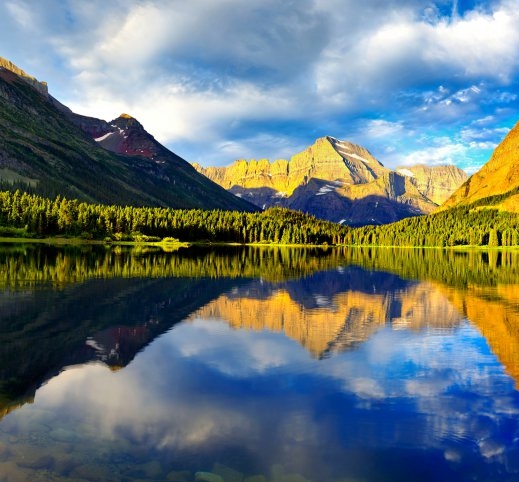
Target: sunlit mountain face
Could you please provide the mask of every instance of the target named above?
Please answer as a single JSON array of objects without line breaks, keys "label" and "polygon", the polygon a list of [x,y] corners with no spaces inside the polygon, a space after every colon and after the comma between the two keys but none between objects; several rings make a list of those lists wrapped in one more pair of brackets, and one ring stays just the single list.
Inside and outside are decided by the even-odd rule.
[{"label": "sunlit mountain face", "polygon": [[417,165],[407,165],[394,170],[387,168],[364,147],[326,135],[302,151],[291,155],[289,160],[281,159],[270,161],[266,159],[239,160],[227,167],[204,167],[194,163],[195,168],[210,179],[236,195],[264,209],[275,206],[283,206],[309,213],[317,217],[348,225],[385,224],[407,217],[431,213],[451,195],[468,177],[464,171],[452,165],[435,166]]}]

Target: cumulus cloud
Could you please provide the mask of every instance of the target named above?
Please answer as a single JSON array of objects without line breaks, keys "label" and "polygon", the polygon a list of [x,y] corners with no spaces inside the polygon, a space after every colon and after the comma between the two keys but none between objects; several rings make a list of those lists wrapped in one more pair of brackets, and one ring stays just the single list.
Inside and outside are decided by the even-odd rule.
[{"label": "cumulus cloud", "polygon": [[[359,136],[370,150],[380,152],[421,150],[408,141],[410,132],[436,132],[440,123],[452,132],[461,130],[474,119],[492,115],[495,127],[510,126],[510,113],[505,120],[502,110],[517,100],[515,79],[519,65],[519,14],[514,1],[498,1],[469,9],[443,2],[401,1],[305,0],[291,3],[278,0],[168,1],[164,0],[93,2],[51,0],[37,3],[22,0],[0,4],[0,14],[4,20],[0,40],[7,50],[3,54],[37,77],[49,81],[50,92],[76,111],[109,120],[124,111],[136,116],[156,138],[173,149],[180,145],[186,149],[184,157],[204,163],[204,157],[223,165],[241,156],[232,149],[218,150],[218,146],[240,146],[247,139],[266,140],[260,155],[273,158],[290,157],[278,151],[279,146],[309,145],[317,137],[327,134],[348,138],[363,124],[368,131]],[[401,139],[400,149],[386,141],[391,135],[393,143]],[[204,138],[204,147],[195,144]]]},{"label": "cumulus cloud", "polygon": [[437,165],[452,164],[456,161],[463,160],[467,155],[467,147],[462,144],[451,143],[449,139],[444,139],[446,144],[440,145],[435,145],[407,154],[401,158],[401,166],[410,166],[418,164]]},{"label": "cumulus cloud", "polygon": [[365,133],[370,137],[385,137],[390,136],[401,133],[404,128],[402,121],[392,122],[378,119],[368,121],[366,128],[367,132]]}]

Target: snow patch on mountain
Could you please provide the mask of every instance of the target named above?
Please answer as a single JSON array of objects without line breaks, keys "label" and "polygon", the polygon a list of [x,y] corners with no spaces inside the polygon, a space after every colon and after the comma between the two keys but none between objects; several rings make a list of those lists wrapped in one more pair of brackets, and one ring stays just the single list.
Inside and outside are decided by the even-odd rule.
[{"label": "snow patch on mountain", "polygon": [[403,169],[398,169],[398,171],[397,172],[405,176],[410,177],[415,177],[413,173],[413,172],[408,169],[402,168]]},{"label": "snow patch on mountain", "polygon": [[113,135],[113,132],[110,132],[100,137],[93,139],[97,142],[100,142],[104,140]]},{"label": "snow patch on mountain", "polygon": [[366,163],[370,163],[371,161],[355,153],[347,153],[346,156],[349,157],[354,158]]},{"label": "snow patch on mountain", "polygon": [[286,198],[288,193],[279,191],[277,192],[273,195],[273,197],[278,198]]},{"label": "snow patch on mountain", "polygon": [[318,196],[326,194],[334,191],[336,189],[332,186],[327,184],[324,186],[322,186],[316,194]]}]

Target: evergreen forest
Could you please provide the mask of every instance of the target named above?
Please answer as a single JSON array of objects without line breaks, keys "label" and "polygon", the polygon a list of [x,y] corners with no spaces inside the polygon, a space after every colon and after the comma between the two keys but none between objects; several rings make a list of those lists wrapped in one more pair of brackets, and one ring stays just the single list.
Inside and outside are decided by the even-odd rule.
[{"label": "evergreen forest", "polygon": [[93,204],[58,196],[52,199],[18,191],[0,191],[0,236],[33,237],[66,236],[110,241],[155,241],[170,239],[185,242],[196,242],[252,244],[256,243],[310,245],[405,246],[435,247],[464,246],[519,246],[519,215],[499,210],[497,205],[492,205],[492,199],[424,216],[411,217],[389,225],[353,228],[318,219],[313,216],[283,208],[270,208],[263,212],[245,212],[218,210],[180,209]]}]

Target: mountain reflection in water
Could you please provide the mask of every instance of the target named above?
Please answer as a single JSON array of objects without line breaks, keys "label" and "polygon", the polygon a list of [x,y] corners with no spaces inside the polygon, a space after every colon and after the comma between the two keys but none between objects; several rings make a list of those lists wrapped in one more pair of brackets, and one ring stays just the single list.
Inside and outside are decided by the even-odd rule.
[{"label": "mountain reflection in water", "polygon": [[222,319],[234,328],[241,328],[282,332],[302,345],[315,357],[322,358],[333,353],[350,349],[365,341],[377,331],[387,325],[395,329],[412,329],[435,328],[454,329],[462,320],[462,316],[456,307],[449,302],[445,293],[437,290],[428,282],[405,282],[395,275],[381,272],[366,271],[358,267],[346,267],[336,271],[322,272],[302,280],[266,285],[261,281],[254,281],[241,288],[224,294],[195,313],[191,318]]},{"label": "mountain reflection in water", "polygon": [[4,416],[0,423],[0,480],[152,480],[249,482],[440,481],[489,480],[519,480],[519,396],[516,388],[519,372],[519,283],[515,278],[515,254],[461,253],[437,251],[301,250],[258,248],[145,253],[86,250],[64,252],[52,248],[18,248],[0,253],[4,262],[0,277],[4,287],[0,294],[0,401]]}]

